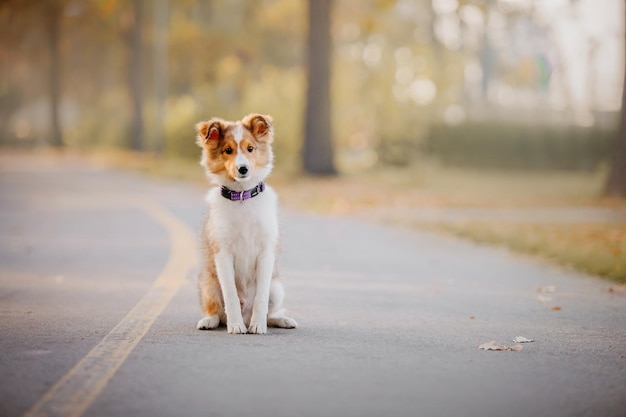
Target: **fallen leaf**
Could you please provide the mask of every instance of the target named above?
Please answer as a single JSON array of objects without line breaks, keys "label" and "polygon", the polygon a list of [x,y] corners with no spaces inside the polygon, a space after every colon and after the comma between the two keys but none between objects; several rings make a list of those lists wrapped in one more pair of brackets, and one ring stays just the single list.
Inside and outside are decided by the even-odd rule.
[{"label": "fallen leaf", "polygon": [[506,349],[506,346],[502,345],[498,345],[495,341],[489,341],[491,342],[486,342],[478,346],[478,349],[489,350],[501,351]]},{"label": "fallen leaf", "polygon": [[474,320],[475,318],[475,316],[470,316],[469,318],[470,320]]},{"label": "fallen leaf", "polygon": [[527,343],[534,342],[534,340],[533,339],[529,339],[523,336],[517,336],[513,338],[513,342],[518,344],[521,343]]},{"label": "fallen leaf", "polygon": [[554,306],[550,309],[554,311],[559,311],[563,309],[559,306]]},{"label": "fallen leaf", "polygon": [[555,293],[556,291],[556,287],[552,285],[548,286],[545,286],[537,288],[537,292],[542,293]]},{"label": "fallen leaf", "polygon": [[501,351],[518,351],[522,350],[523,347],[521,345],[507,346],[498,344],[494,341],[489,341],[491,342],[486,342],[478,346],[478,349],[486,350]]},{"label": "fallen leaf", "polygon": [[612,286],[607,289],[608,292],[611,293],[617,293],[622,294],[626,293],[626,285],[622,285],[624,286]]}]

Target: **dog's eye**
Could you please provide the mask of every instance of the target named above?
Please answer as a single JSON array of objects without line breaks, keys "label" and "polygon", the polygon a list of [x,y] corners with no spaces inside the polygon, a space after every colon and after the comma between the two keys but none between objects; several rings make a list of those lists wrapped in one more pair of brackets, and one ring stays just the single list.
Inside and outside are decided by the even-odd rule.
[{"label": "dog's eye", "polygon": [[253,146],[248,146],[247,149],[248,152],[253,152],[254,148]]},{"label": "dog's eye", "polygon": [[233,153],[233,152],[232,148],[229,147],[225,149],[224,152],[229,155]]}]

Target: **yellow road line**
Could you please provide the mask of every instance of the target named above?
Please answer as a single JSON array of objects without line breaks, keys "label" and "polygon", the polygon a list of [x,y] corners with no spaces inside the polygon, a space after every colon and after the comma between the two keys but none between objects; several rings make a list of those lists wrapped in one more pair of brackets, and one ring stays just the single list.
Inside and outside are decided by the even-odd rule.
[{"label": "yellow road line", "polygon": [[190,271],[197,263],[196,238],[185,223],[155,203],[144,199],[134,199],[130,203],[144,212],[167,230],[171,244],[170,253],[166,266],[148,291],[122,321],[109,333],[79,362],[63,377],[26,413],[24,417],[57,416],[80,417],[100,394],[128,356],[148,331],[154,322],[184,283]]}]

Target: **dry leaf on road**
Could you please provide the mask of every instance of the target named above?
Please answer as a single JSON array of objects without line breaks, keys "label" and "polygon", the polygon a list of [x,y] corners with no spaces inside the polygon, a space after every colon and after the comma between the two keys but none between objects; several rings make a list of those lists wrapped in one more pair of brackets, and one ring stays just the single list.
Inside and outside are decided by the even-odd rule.
[{"label": "dry leaf on road", "polygon": [[520,345],[509,346],[501,345],[494,341],[491,341],[480,344],[477,349],[487,350],[500,351],[518,351],[522,350],[522,346]]},{"label": "dry leaf on road", "polygon": [[513,342],[517,344],[522,343],[527,343],[534,342],[534,340],[533,339],[529,339],[523,336],[517,336],[513,338]]},{"label": "dry leaf on road", "polygon": [[537,292],[540,293],[555,293],[556,291],[556,287],[552,285],[548,286],[544,286],[537,288]]},{"label": "dry leaf on road", "polygon": [[490,350],[499,350],[497,351],[505,350],[506,346],[502,345],[498,345],[495,341],[491,341],[479,345],[477,349]]},{"label": "dry leaf on road", "polygon": [[619,285],[615,286],[612,286],[607,289],[607,290],[609,293],[613,293],[626,294],[626,285]]}]

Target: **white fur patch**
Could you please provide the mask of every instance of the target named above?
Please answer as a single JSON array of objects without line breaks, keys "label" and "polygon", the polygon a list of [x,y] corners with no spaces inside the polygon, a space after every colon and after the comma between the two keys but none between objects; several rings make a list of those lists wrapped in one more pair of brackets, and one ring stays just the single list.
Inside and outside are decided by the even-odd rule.
[{"label": "white fur patch", "polygon": [[243,138],[243,127],[241,124],[237,124],[235,127],[235,129],[233,131],[233,137],[237,144],[239,144]]},{"label": "white fur patch", "polygon": [[211,316],[205,317],[198,321],[197,325],[197,329],[201,330],[205,330],[217,328],[219,325],[220,321],[219,316],[215,315]]},{"label": "white fur patch", "polygon": [[247,330],[244,324],[242,323],[232,323],[228,322],[227,325],[227,329],[228,333],[233,334],[246,334]]},{"label": "white fur patch", "polygon": [[250,165],[249,161],[245,155],[241,150],[239,150],[235,159],[235,166],[238,168],[244,166],[249,167]]}]

